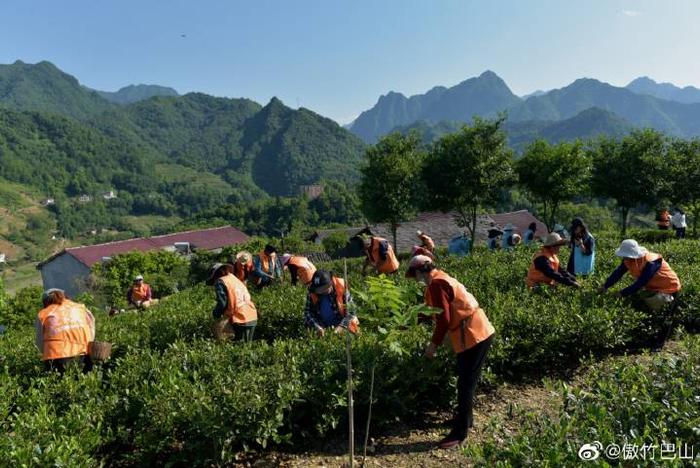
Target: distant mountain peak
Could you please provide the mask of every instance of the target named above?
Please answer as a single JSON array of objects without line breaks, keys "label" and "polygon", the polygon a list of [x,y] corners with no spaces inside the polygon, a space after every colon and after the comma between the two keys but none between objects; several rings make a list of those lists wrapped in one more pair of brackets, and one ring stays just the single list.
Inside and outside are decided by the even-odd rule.
[{"label": "distant mountain peak", "polygon": [[121,88],[115,92],[97,91],[100,96],[111,102],[122,105],[126,105],[145,100],[155,96],[170,97],[176,97],[180,95],[173,88],[150,84],[131,84]]},{"label": "distant mountain peak", "polygon": [[648,95],[667,100],[675,101],[687,104],[700,103],[700,89],[690,86],[680,87],[668,82],[658,82],[647,76],[642,76],[631,81],[625,88],[638,94]]}]

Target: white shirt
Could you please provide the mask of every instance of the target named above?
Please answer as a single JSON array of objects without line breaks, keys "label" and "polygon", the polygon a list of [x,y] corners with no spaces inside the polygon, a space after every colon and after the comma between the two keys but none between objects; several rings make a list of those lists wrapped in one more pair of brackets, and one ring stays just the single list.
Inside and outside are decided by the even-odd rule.
[{"label": "white shirt", "polygon": [[686,219],[686,215],[681,213],[676,212],[673,216],[672,215],[671,222],[674,228],[687,228]]}]

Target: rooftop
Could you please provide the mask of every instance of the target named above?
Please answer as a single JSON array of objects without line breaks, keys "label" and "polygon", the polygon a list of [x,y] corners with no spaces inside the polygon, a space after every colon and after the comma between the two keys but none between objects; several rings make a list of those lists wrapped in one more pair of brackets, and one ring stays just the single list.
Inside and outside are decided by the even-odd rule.
[{"label": "rooftop", "polygon": [[40,268],[45,264],[50,262],[57,257],[64,254],[69,254],[88,267],[90,267],[104,258],[135,251],[149,251],[170,247],[177,242],[189,242],[193,249],[211,250],[248,241],[248,236],[239,230],[231,226],[181,232],[159,236],[139,238],[94,245],[68,248],[56,253],[39,264],[36,268]]}]

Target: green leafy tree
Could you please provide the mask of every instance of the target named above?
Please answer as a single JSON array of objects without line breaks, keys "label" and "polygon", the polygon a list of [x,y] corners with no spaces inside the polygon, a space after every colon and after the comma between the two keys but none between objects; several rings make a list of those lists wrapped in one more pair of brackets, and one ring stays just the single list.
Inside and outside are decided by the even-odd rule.
[{"label": "green leafy tree", "polygon": [[422,175],[428,193],[427,202],[428,207],[446,212],[454,212],[459,225],[467,228],[474,242],[477,217],[481,209],[498,201],[503,188],[507,187],[515,180],[512,165],[512,151],[508,148],[505,134],[501,128],[506,117],[502,116],[497,119],[487,120],[476,118],[471,126],[464,125],[457,133],[445,135],[437,142],[427,158]]},{"label": "green leafy tree", "polygon": [[580,141],[551,144],[544,140],[537,140],[528,146],[523,157],[515,165],[520,183],[532,196],[542,204],[542,215],[549,229],[552,230],[556,220],[557,211],[561,204],[583,194],[589,185],[590,167],[590,160]]},{"label": "green leafy tree", "polygon": [[664,172],[666,176],[664,180],[663,197],[669,200],[675,205],[683,207],[692,214],[693,235],[697,235],[697,221],[700,214],[700,140],[696,139],[691,140],[675,139],[671,144],[671,151],[663,161],[665,166]]},{"label": "green leafy tree", "polygon": [[622,233],[626,234],[630,209],[641,205],[655,205],[662,194],[665,181],[668,175],[664,173],[664,160],[669,152],[669,140],[662,134],[652,129],[636,130],[621,140],[601,138],[592,149],[592,187],[594,195],[613,199],[620,210]]},{"label": "green leafy tree", "polygon": [[414,134],[406,136],[397,133],[393,133],[383,138],[375,145],[369,148],[366,153],[366,164],[361,168],[362,178],[359,190],[363,211],[370,222],[387,222],[390,226],[395,248],[396,246],[396,232],[400,223],[414,215],[417,211],[417,199],[416,194],[420,192],[420,169],[424,156],[418,136]]}]

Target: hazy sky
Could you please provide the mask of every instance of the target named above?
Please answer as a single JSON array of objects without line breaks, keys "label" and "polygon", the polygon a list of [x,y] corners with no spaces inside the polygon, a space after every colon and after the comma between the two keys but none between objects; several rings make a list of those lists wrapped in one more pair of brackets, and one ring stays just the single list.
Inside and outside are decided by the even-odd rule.
[{"label": "hazy sky", "polygon": [[516,94],[561,87],[580,77],[593,77],[620,86],[638,76],[647,75],[657,80],[700,87],[700,34],[700,0],[590,0],[579,2],[556,0],[477,1],[473,0],[283,0],[214,1],[200,0],[2,0],[0,19],[0,63],[49,61],[78,78],[86,86],[111,91],[130,83],[152,83],[172,86],[180,92],[200,91],[219,96],[247,97],[264,104],[275,95],[291,107],[303,106],[345,123],[373,105],[381,94],[393,89],[408,95],[424,92],[437,84],[450,86],[490,68],[502,77]]}]

